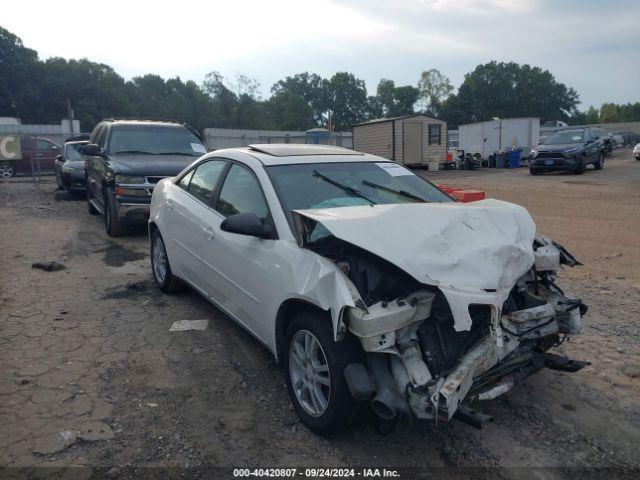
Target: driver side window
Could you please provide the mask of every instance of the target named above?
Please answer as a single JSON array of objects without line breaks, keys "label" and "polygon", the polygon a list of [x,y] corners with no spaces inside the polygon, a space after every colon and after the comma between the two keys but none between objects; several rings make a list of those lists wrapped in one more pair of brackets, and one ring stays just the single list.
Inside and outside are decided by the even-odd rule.
[{"label": "driver side window", "polygon": [[215,209],[225,217],[238,213],[253,212],[261,219],[265,219],[268,214],[268,208],[261,188],[257,180],[252,173],[245,168],[234,163],[229,170],[222,187]]}]

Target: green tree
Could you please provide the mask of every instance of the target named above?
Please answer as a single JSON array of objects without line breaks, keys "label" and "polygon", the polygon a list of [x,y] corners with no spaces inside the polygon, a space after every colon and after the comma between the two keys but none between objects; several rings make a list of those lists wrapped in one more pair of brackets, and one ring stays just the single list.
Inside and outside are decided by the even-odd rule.
[{"label": "green tree", "polygon": [[442,74],[439,70],[433,68],[427,71],[423,71],[418,82],[418,88],[422,106],[424,110],[436,115],[444,100],[450,96],[454,90],[448,77]]},{"label": "green tree", "polygon": [[19,117],[29,121],[34,121],[41,115],[46,115],[46,109],[39,103],[40,97],[40,86],[43,78],[43,74],[37,53],[33,50],[25,47],[21,39],[4,28],[0,27],[0,111],[2,115]]},{"label": "green tree", "polygon": [[[410,86],[406,86],[396,87],[394,80],[381,79],[377,88],[376,101],[375,106],[381,110],[382,116],[391,117],[406,115],[414,113],[414,106],[418,99],[419,95],[419,91],[416,87]],[[368,109],[371,113],[373,105],[370,105]]]},{"label": "green tree", "polygon": [[299,96],[305,100],[312,110],[314,124],[317,126],[326,126],[327,120],[327,114],[330,107],[330,81],[314,73],[303,72],[276,82],[271,89],[272,94],[276,94],[286,92]]},{"label": "green tree", "polygon": [[447,101],[447,105],[442,116],[448,120],[450,115],[455,112],[456,121],[462,123],[485,120],[498,117],[539,116],[543,122],[549,120],[568,120],[579,101],[579,97],[574,89],[556,81],[549,71],[527,65],[519,65],[513,62],[508,63],[492,61],[486,64],[477,66],[472,72],[468,73],[456,96],[457,100]]},{"label": "green tree", "polygon": [[337,131],[342,131],[349,130],[351,126],[364,120],[366,116],[368,108],[367,103],[367,93],[364,81],[356,78],[353,74],[346,72],[338,72],[332,76],[329,82],[329,106],[332,112],[333,125],[333,129]]},{"label": "green tree", "polygon": [[302,96],[288,91],[284,90],[273,94],[267,103],[268,107],[268,113],[271,124],[271,128],[278,130],[306,130],[314,127],[314,117],[313,110],[306,100]]}]

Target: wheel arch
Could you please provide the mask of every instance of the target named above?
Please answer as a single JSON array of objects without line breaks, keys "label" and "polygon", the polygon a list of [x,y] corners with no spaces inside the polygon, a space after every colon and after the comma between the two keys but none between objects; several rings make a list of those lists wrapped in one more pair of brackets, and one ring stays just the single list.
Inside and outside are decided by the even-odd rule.
[{"label": "wheel arch", "polygon": [[290,298],[281,303],[276,316],[275,333],[275,354],[277,363],[281,363],[283,354],[285,335],[288,326],[296,314],[302,311],[309,310],[317,312],[324,316],[328,322],[332,323],[332,318],[330,309],[326,310],[311,302],[300,298]]}]

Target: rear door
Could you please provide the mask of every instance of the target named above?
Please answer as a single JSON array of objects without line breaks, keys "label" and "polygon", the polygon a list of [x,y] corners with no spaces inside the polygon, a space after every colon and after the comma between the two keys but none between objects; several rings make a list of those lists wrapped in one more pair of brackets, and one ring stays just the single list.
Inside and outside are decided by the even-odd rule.
[{"label": "rear door", "polygon": [[224,160],[218,159],[201,163],[185,175],[168,190],[166,201],[168,212],[168,220],[164,231],[165,243],[170,242],[169,253],[172,264],[176,266],[178,275],[193,284],[208,295],[216,294],[217,279],[211,276],[207,263],[202,253],[214,236],[208,225],[207,219],[212,215],[212,208],[211,203],[216,186],[227,164]]}]

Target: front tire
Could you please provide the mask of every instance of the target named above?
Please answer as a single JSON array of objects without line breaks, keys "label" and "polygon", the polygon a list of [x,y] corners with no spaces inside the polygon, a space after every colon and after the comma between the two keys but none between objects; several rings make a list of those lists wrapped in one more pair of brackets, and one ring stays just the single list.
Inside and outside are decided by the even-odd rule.
[{"label": "front tire", "polygon": [[152,270],[155,283],[161,291],[168,294],[175,293],[182,290],[183,284],[172,272],[165,246],[164,241],[158,229],[153,232],[151,239],[151,253],[150,251]]},{"label": "front tire", "polygon": [[603,168],[604,164],[604,152],[600,152],[600,153],[597,160],[594,164],[594,169],[596,170],[600,170]]},{"label": "front tire", "polygon": [[539,175],[541,172],[536,169],[532,168],[529,169],[531,175]]},{"label": "front tire", "polygon": [[315,433],[323,436],[331,434],[344,427],[348,422],[355,408],[356,404],[350,393],[344,375],[344,369],[350,363],[362,361],[361,347],[349,333],[341,342],[334,342],[331,319],[321,313],[307,309],[296,314],[289,326],[285,335],[283,359],[287,388],[294,408],[302,423]]},{"label": "front tire", "polygon": [[126,233],[126,225],[119,221],[117,217],[117,212],[115,202],[115,200],[111,191],[107,189],[104,195],[104,211],[105,229],[108,235],[114,237],[121,236]]},{"label": "front tire", "polygon": [[577,161],[577,164],[574,170],[574,174],[579,175],[581,175],[585,170],[586,166],[584,157],[580,157]]},{"label": "front tire", "polygon": [[15,166],[14,166],[13,162],[9,161],[6,161],[0,164],[0,177],[5,178],[10,178],[14,176],[16,172]]}]

